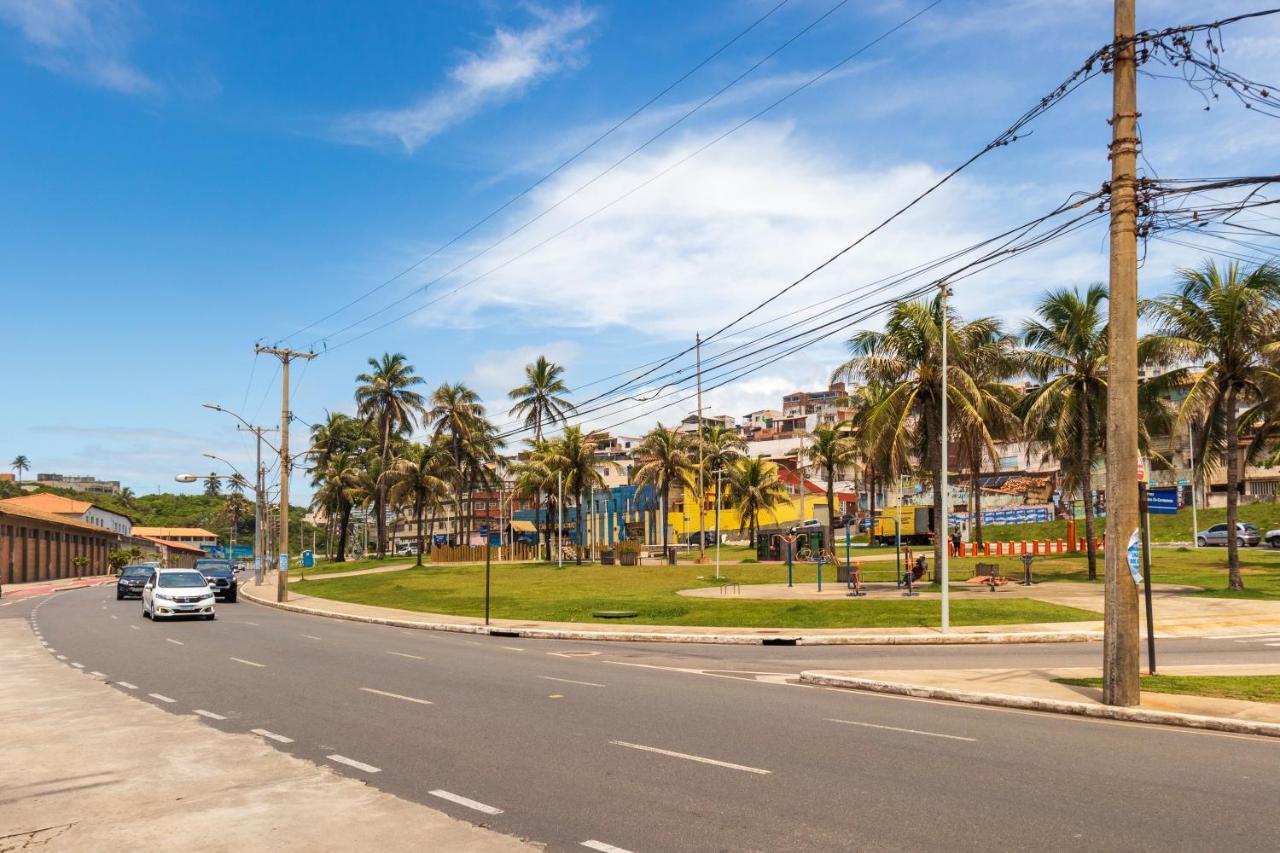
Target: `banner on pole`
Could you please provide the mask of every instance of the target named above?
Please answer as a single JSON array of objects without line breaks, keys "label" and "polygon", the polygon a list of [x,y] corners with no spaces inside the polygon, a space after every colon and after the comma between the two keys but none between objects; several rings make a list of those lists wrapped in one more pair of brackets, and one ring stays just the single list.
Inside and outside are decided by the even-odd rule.
[{"label": "banner on pole", "polygon": [[1141,539],[1139,530],[1135,529],[1130,538],[1128,544],[1126,551],[1127,562],[1135,584],[1141,585],[1143,581],[1141,567]]}]

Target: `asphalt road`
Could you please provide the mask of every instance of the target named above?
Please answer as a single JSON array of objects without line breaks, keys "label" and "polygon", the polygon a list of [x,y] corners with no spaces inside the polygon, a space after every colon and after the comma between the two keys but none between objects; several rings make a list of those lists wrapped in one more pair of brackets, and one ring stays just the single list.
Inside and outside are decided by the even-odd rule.
[{"label": "asphalt road", "polygon": [[[198,713],[210,727],[256,732],[279,748],[408,799],[564,850],[686,851],[757,850],[1274,850],[1280,782],[1280,741],[865,694],[790,684],[787,677],[807,668],[1088,665],[1101,658],[1096,644],[975,647],[734,647],[512,640],[406,630],[291,614],[247,603],[218,606],[218,621],[154,623],[141,619],[138,601],[116,602],[110,585],[0,608],[0,618],[25,618],[34,611],[36,631],[64,662],[102,675],[117,688],[175,713]],[[1161,645],[1165,663],[1274,661],[1280,651],[1265,644],[1228,641],[1169,641]]]}]

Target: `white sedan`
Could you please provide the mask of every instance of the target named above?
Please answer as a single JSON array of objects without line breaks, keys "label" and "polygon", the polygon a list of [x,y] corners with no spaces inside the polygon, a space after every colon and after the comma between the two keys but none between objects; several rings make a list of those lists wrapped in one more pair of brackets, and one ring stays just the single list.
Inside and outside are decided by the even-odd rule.
[{"label": "white sedan", "polygon": [[210,621],[215,618],[214,606],[215,602],[214,593],[203,575],[193,569],[156,569],[142,589],[142,613],[144,618],[150,617],[154,621],[173,616],[199,616]]}]

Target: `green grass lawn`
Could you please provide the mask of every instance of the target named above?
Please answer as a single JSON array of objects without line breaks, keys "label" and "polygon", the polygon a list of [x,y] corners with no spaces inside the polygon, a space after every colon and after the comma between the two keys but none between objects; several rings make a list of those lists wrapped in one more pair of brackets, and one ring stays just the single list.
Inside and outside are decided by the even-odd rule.
[{"label": "green grass lawn", "polygon": [[[1280,599],[1280,551],[1261,548],[1249,548],[1240,550],[1242,572],[1245,589],[1242,593],[1227,590],[1226,548],[1165,547],[1152,549],[1152,577],[1154,583],[1179,584],[1202,587],[1204,592],[1194,594],[1205,596]],[[1033,563],[1033,574],[1038,581],[1087,581],[1087,563],[1085,555],[1036,556]],[[995,563],[1001,566],[1001,573],[1013,577],[1022,577],[1022,565],[1020,557],[999,557],[953,558],[951,562],[955,579],[961,580],[970,577],[976,563]],[[1102,585],[1103,559],[1099,553],[1098,562],[1099,579],[1095,583]]]},{"label": "green grass lawn", "polygon": [[[1017,541],[1039,539],[1057,539],[1066,537],[1066,520],[1016,525],[992,525],[983,527],[983,539],[991,541]],[[1151,515],[1151,536],[1153,542],[1193,541],[1192,511],[1188,508],[1179,511],[1176,515]],[[1268,530],[1280,528],[1280,503],[1257,503],[1240,506],[1239,521],[1255,525],[1264,537]],[[1196,519],[1200,531],[1212,525],[1226,522],[1226,508],[1198,509]],[[1083,537],[1083,516],[1077,522],[1077,536]],[[1100,518],[1097,527],[1099,537],[1105,526],[1105,520]]]},{"label": "green grass lawn", "polygon": [[[291,569],[291,573],[301,571],[306,576],[348,572],[374,568],[404,565],[413,565],[416,559],[414,556],[388,556],[382,560],[374,558],[358,560],[348,560],[344,562],[319,561],[314,568],[302,570],[296,568]],[[429,557],[424,556],[424,562],[429,562]]]},{"label": "green grass lawn", "polygon": [[[1280,675],[1230,676],[1179,676],[1158,675],[1141,677],[1141,691],[1191,695],[1265,702],[1280,703]],[[1102,678],[1065,678],[1054,680],[1059,683],[1077,686],[1102,687]]]},{"label": "green grass lawn", "polygon": [[[700,599],[676,595],[676,590],[717,584],[708,565],[693,565],[628,567],[587,565],[557,569],[552,563],[497,563],[492,570],[492,615],[497,618],[624,625],[628,622],[669,625],[780,628],[897,627],[939,625],[939,602],[915,599],[776,602],[743,600],[732,597]],[[483,615],[484,567],[480,565],[427,567],[400,572],[300,583],[294,588],[307,595],[405,609],[477,617]],[[1024,599],[952,601],[952,623],[960,626],[1097,620],[1097,613]],[[785,564],[745,564],[726,567],[723,576],[744,584],[786,582]],[[633,610],[639,615],[633,620],[601,620],[591,617],[595,610]],[[817,578],[814,564],[799,564],[794,568],[796,582],[812,582]],[[834,581],[834,572],[823,576]]]}]

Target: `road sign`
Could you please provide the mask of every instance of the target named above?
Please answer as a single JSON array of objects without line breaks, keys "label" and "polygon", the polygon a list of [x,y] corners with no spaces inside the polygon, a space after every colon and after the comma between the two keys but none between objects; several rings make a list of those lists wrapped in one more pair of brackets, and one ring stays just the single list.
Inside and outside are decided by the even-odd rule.
[{"label": "road sign", "polygon": [[1148,494],[1148,511],[1152,514],[1176,514],[1179,508],[1178,487],[1160,487],[1149,489]]}]

